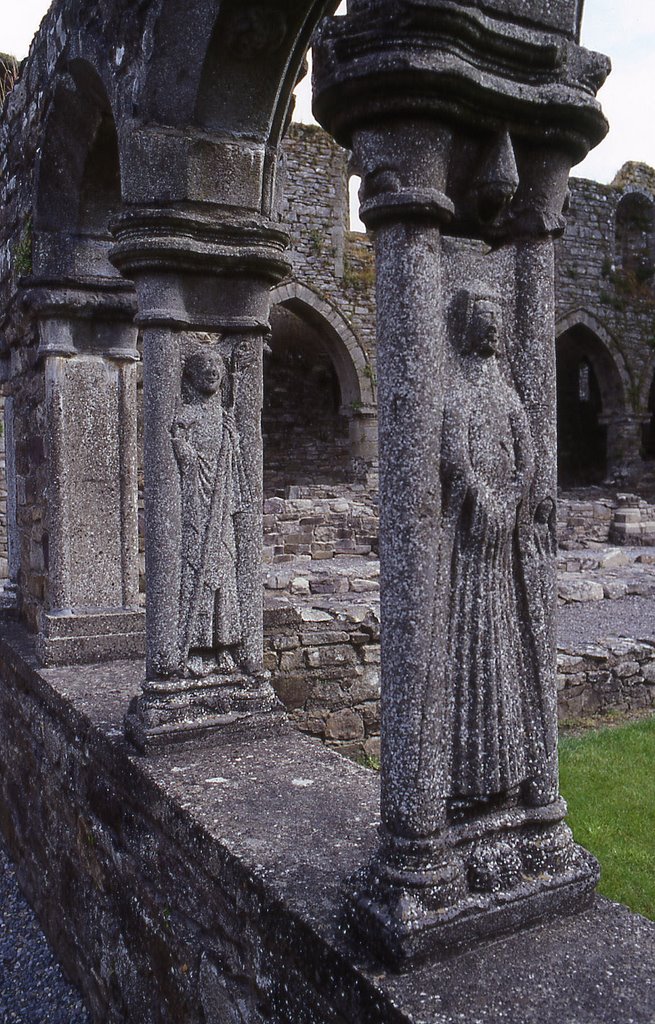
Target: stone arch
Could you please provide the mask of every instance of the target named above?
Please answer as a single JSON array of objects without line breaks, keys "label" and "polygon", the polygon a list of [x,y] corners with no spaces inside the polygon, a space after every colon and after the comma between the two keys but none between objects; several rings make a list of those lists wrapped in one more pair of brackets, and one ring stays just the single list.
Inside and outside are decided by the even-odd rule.
[{"label": "stone arch", "polygon": [[273,290],[271,354],[265,376],[265,397],[264,418],[266,481],[267,490],[281,492],[294,483],[310,484],[325,483],[332,485],[362,479],[376,460],[376,422],[373,372],[365,352],[352,329],[337,310],[308,287],[297,282],[290,282]]},{"label": "stone arch", "polygon": [[634,453],[630,451],[629,429],[625,427],[631,420],[627,400],[629,376],[623,359],[616,349],[610,335],[594,317],[584,311],[573,311],[557,323],[558,463],[560,484],[566,487],[601,483],[604,479],[620,476],[626,464],[638,457],[639,445],[637,441]]},{"label": "stone arch", "polygon": [[40,157],[37,165],[34,210],[34,273],[40,276],[73,277],[119,277],[107,258],[111,240],[109,222],[119,209],[121,202],[121,183],[119,142],[111,104],[100,77],[86,61],[74,60],[61,70],[55,81]]},{"label": "stone arch", "polygon": [[288,282],[277,287],[271,294],[272,304],[282,306],[296,312],[309,322],[317,325],[329,340],[331,355],[339,380],[344,405],[367,408],[375,406],[374,379],[370,361],[356,334],[336,307],[321,297],[312,288],[297,282]]},{"label": "stone arch", "polygon": [[191,6],[181,27],[177,0],[165,0],[147,34],[152,52],[139,92],[138,105],[144,127],[125,142],[130,155],[126,182],[130,201],[141,202],[158,187],[166,200],[206,201],[225,206],[255,210],[269,216],[275,207],[277,196],[277,150],[291,114],[293,90],[303,72],[305,56],[319,19],[335,10],[339,0],[313,0],[283,5],[263,4],[244,5],[240,0],[213,0]]}]

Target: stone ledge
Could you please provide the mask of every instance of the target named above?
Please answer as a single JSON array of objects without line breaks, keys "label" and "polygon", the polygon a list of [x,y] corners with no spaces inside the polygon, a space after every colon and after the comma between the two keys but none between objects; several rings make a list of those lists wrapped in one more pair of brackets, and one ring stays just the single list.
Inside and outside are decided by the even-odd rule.
[{"label": "stone ledge", "polygon": [[651,966],[655,952],[655,925],[600,898],[591,910],[401,975],[391,974],[348,945],[341,927],[342,885],[371,854],[377,821],[378,777],[295,733],[240,746],[212,738],[143,758],[134,754],[121,738],[121,719],[141,675],[141,663],[122,662],[95,667],[38,670],[32,644],[16,625],[6,625],[0,648],[0,825],[24,887],[64,968],[83,989],[95,1021],[136,1023],[326,1024],[341,1020],[354,1024],[563,1024],[651,1023],[655,1014],[655,989]]},{"label": "stone ledge", "polygon": [[49,666],[93,663],[103,661],[145,657],[145,612],[141,609],[122,609],[70,614],[41,614],[41,630],[36,639],[36,651],[42,665]]}]

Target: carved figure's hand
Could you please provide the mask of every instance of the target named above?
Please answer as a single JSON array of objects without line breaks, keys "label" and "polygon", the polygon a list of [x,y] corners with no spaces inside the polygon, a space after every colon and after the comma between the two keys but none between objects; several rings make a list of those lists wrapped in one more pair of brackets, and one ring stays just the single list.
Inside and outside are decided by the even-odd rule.
[{"label": "carved figure's hand", "polygon": [[174,422],[171,428],[171,435],[173,450],[179,466],[182,471],[186,471],[192,463],[193,457],[193,449],[187,438],[185,425],[178,420]]}]

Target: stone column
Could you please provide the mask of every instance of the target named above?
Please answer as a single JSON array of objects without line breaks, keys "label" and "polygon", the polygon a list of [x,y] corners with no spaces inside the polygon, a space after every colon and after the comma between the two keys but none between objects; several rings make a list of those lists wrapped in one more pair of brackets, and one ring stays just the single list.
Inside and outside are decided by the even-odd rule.
[{"label": "stone column", "polygon": [[104,280],[93,285],[44,283],[30,290],[23,301],[38,320],[40,356],[44,366],[47,421],[45,447],[49,469],[47,543],[49,577],[46,607],[42,615],[36,649],[44,665],[67,664],[141,655],[144,647],[144,613],[139,609],[137,515],[136,392],[137,330],[133,323],[135,308],[133,290],[125,282]]},{"label": "stone column", "polygon": [[[382,653],[382,774],[380,846],[371,863],[352,880],[351,923],[384,958],[397,965],[440,949],[451,951],[494,934],[588,904],[598,873],[592,857],[573,843],[557,784],[554,620],[556,456],[552,237],[561,232],[569,169],[607,130],[593,94],[607,73],[607,62],[577,46],[580,6],[572,0],[550,5],[488,0],[484,12],[468,3],[352,0],[347,17],[325,20],[314,49],[315,109],[318,119],[352,154],[361,181],[361,217],[376,239],[380,457]],[[442,232],[469,242],[449,241],[446,259]]]},{"label": "stone column", "polygon": [[142,750],[216,728],[229,735],[237,728],[264,729],[281,722],[281,710],[263,667],[262,554],[262,353],[268,325],[270,287],[287,271],[281,256],[286,236],[251,217],[248,222],[210,223],[183,214],[130,210],[118,222],[113,260],[136,283],[144,348],[144,436],[147,663],[143,693],[132,704],[126,720],[128,735]]}]

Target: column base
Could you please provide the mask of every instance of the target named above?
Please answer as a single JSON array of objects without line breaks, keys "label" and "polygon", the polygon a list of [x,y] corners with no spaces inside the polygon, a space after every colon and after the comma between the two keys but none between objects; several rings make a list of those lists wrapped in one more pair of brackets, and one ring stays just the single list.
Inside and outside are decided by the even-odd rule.
[{"label": "column base", "polygon": [[560,799],[548,807],[515,810],[447,829],[437,842],[384,840],[374,861],[355,875],[349,885],[347,918],[349,926],[384,961],[397,970],[428,957],[442,959],[482,942],[553,918],[578,912],[591,904],[599,877],[599,866],[593,856],[573,842],[571,831],[561,820],[566,805]]},{"label": "column base", "polygon": [[242,735],[267,734],[281,730],[286,723],[286,714],[268,679],[260,676],[254,677],[243,674],[232,674],[224,676],[215,675],[202,679],[147,682],[143,693],[133,700],[125,718],[125,735],[142,752],[216,732],[229,739]]}]

